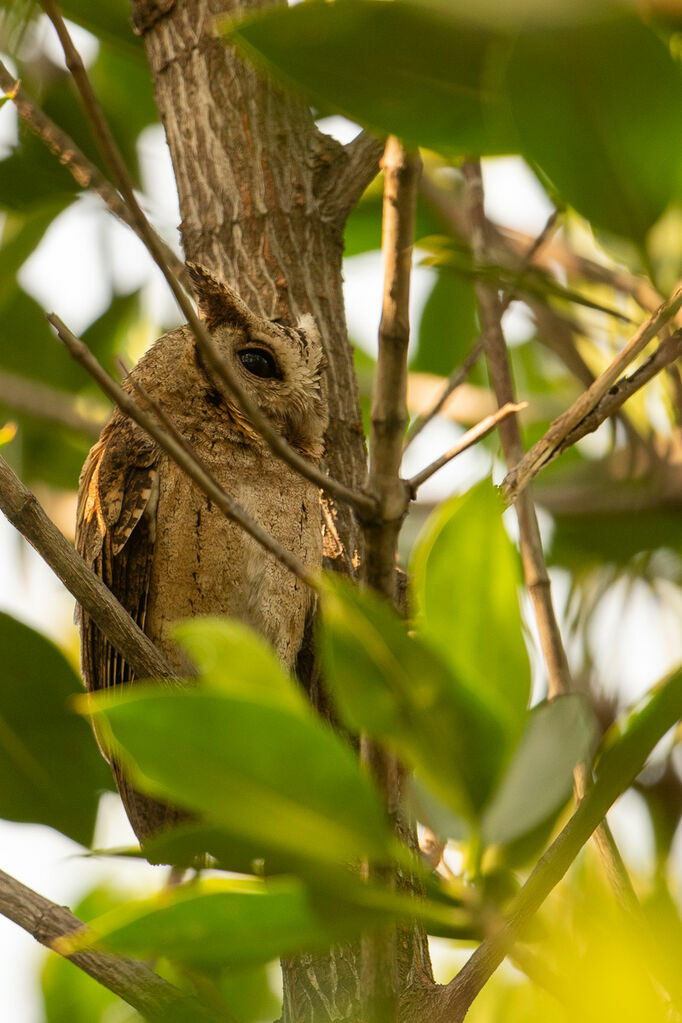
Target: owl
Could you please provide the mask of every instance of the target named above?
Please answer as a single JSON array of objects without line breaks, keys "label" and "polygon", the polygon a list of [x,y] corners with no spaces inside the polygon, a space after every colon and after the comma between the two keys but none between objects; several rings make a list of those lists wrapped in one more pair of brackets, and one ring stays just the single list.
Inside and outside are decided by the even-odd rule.
[{"label": "owl", "polygon": [[[254,628],[271,643],[286,668],[294,668],[312,601],[310,590],[216,507],[142,429],[117,408],[88,455],[79,479],[76,536],[77,549],[180,674],[188,674],[188,663],[172,639],[173,623],[195,615],[231,616]],[[221,486],[253,519],[313,570],[322,564],[320,491],[272,454],[246,416],[221,387],[204,360],[188,325],[161,336],[134,368],[122,386],[135,396],[135,381],[167,415]],[[321,458],[327,418],[323,353],[319,334],[311,316],[304,316],[296,327],[256,316],[224,282],[198,264],[188,264],[200,313],[217,347],[245,388],[292,447],[315,462]],[[89,692],[133,681],[132,669],[82,610],[78,609],[83,679]],[[176,823],[183,814],[136,792],[115,758],[110,763],[132,827],[141,843]]]}]

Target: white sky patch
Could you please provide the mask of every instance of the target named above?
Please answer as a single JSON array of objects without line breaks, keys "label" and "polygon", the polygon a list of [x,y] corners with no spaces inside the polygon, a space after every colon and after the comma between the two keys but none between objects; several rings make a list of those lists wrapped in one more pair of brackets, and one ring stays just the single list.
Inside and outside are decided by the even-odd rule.
[{"label": "white sky patch", "polygon": [[516,156],[487,158],[482,161],[482,172],[485,195],[485,209],[488,217],[512,229],[536,235],[541,232],[554,209],[552,204],[535,176],[521,158]]}]

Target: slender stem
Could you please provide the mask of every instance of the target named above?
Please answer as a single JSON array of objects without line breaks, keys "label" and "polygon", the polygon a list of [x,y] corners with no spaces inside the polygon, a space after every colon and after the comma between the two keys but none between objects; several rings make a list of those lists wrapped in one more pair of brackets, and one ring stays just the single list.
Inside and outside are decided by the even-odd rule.
[{"label": "slender stem", "polygon": [[6,517],[42,557],[103,633],[131,666],[138,678],[173,677],[174,673],[162,655],[134,621],[103,582],[91,569],[46,514],[37,499],[22,483],[4,459],[0,455],[0,508]]},{"label": "slender stem", "polygon": [[[147,1019],[156,1023],[185,1023],[190,1019],[199,1023],[220,1023],[224,1018],[158,975],[147,964],[131,958],[93,950],[88,950],[65,957],[77,967],[124,1000]],[[86,929],[86,925],[63,907],[51,902],[0,869],[0,914],[16,923],[48,949],[53,949],[60,939]]]},{"label": "slender stem", "polygon": [[368,516],[376,515],[376,502],[366,495],[347,487],[339,481],[329,476],[297,452],[275,428],[256,402],[241,384],[231,366],[223,359],[204,324],[200,321],[176,275],[169,265],[157,236],[149,224],[137,201],[129,174],[90,83],[84,66],[72,41],[54,0],[41,0],[43,8],[54,24],[64,51],[67,65],[72,73],[92,129],[111,167],[114,179],[131,212],[141,237],[152,257],[161,270],[207,362],[249,418],[251,423],[275,454],[302,476]]},{"label": "slender stem", "polygon": [[239,524],[249,535],[300,579],[312,588],[316,586],[316,579],[304,564],[252,519],[220,486],[212,475],[204,468],[196,454],[187,449],[186,443],[177,440],[177,432],[171,433],[158,424],[154,416],[144,411],[123,388],[110,377],[82,341],[75,336],[55,314],[51,314],[46,318],[54,327],[73,358],[81,364],[97,382],[103,391],[127,415],[147,432],[171,457],[208,497],[212,499],[226,516]]},{"label": "slender stem", "polygon": [[[372,401],[368,488],[381,510],[376,520],[364,523],[366,550],[364,570],[367,583],[393,603],[397,601],[396,562],[398,534],[409,502],[409,490],[400,476],[403,439],[406,422],[407,352],[409,337],[409,295],[417,184],[420,168],[420,158],[406,153],[399,140],[392,136],[386,144],[382,165],[384,176],[383,226],[384,282],[383,305],[379,334],[379,349]],[[361,961],[363,998],[367,1023],[390,1023],[397,1019],[399,997],[397,931],[392,925],[380,933],[363,936]],[[361,756],[383,793],[390,813],[396,819],[399,808],[399,772],[396,758],[364,735],[361,739]],[[387,869],[368,864],[367,875],[384,884],[392,885],[395,879]]]},{"label": "slender stem", "polygon": [[511,414],[519,412],[528,406],[526,401],[519,403],[507,403],[492,414],[486,417],[465,433],[453,447],[417,474],[408,480],[407,484],[414,499],[418,488],[433,475],[456,457],[493,431],[501,421]]},{"label": "slender stem", "polygon": [[[548,674],[548,694],[550,698],[574,690],[570,670],[552,600],[550,579],[547,570],[532,493],[527,489],[520,495],[515,504],[519,526],[521,554],[526,585],[532,600],[541,647]],[[499,406],[514,401],[514,388],[509,357],[501,326],[497,294],[481,281],[476,281],[476,289],[490,374]],[[480,163],[472,161],[464,164],[463,169],[470,220],[470,235],[475,263],[486,258],[487,252],[483,188]],[[617,893],[625,893],[626,903],[630,909],[637,903],[631,883],[607,825],[604,821],[600,826],[601,834],[597,843],[605,870]],[[510,416],[500,424],[500,434],[506,462],[510,472],[522,460],[524,452],[517,416]],[[591,780],[588,769],[580,764],[575,771],[575,786],[577,799],[583,798]]]},{"label": "slender stem", "polygon": [[[82,152],[72,139],[55,124],[28,96],[25,91],[9,72],[5,65],[0,61],[0,88],[12,101],[25,124],[47,147],[67,169],[81,188],[94,190],[106,204],[110,211],[137,234],[142,239],[139,225],[118,192],[99,170]],[[158,244],[169,266],[183,283],[189,287],[189,278],[184,264],[165,242],[158,238]]]}]

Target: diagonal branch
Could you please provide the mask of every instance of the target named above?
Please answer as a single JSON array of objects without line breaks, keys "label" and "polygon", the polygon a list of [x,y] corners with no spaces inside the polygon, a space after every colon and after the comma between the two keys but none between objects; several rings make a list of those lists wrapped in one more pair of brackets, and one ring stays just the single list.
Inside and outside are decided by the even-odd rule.
[{"label": "diagonal branch", "polygon": [[240,525],[242,529],[307,585],[316,587],[316,579],[306,566],[248,515],[220,486],[212,475],[204,468],[196,454],[187,449],[186,444],[178,438],[177,431],[169,432],[157,423],[154,417],[142,409],[124,389],[107,373],[82,341],[75,336],[55,314],[51,314],[46,318],[53,325],[72,357],[86,369],[113,402],[156,441],[197,485],[221,510],[226,516]]},{"label": "diagonal branch", "polygon": [[0,508],[6,517],[42,557],[104,634],[132,667],[137,678],[173,677],[174,673],[162,655],[134,621],[99,577],[95,574],[49,518],[35,497],[21,482],[4,459],[0,455]]},{"label": "diagonal branch", "polygon": [[[153,1023],[186,1023],[190,1020],[200,1023],[225,1023],[225,1017],[209,1009],[195,998],[165,980],[144,963],[131,958],[93,950],[89,950],[66,956],[74,965],[120,997]],[[85,930],[85,925],[66,908],[53,903],[0,870],[0,913],[17,924],[48,949],[54,950],[57,940]]]},{"label": "diagonal branch", "polygon": [[406,481],[413,498],[416,499],[416,490],[433,475],[456,457],[493,431],[500,422],[508,416],[521,411],[527,407],[527,402],[516,403],[508,402],[492,414],[486,417],[465,433],[453,447],[413,477]]},{"label": "diagonal branch", "polygon": [[[611,363],[563,414],[554,420],[545,434],[509,472],[504,482],[505,492],[510,500],[514,500],[541,469],[552,461],[564,449],[566,438],[579,428],[581,423],[593,414],[603,400],[608,405],[608,397],[622,373],[677,312],[682,306],[682,285],[679,285],[667,302],[663,303],[651,317],[643,323],[635,334]],[[664,348],[664,357],[671,349]]]},{"label": "diagonal branch", "polygon": [[241,384],[232,368],[222,357],[205,325],[200,321],[177,276],[167,261],[162,244],[138,204],[128,172],[90,83],[84,66],[72,41],[54,0],[42,0],[42,6],[55,25],[64,50],[67,66],[71,69],[93,131],[110,163],[116,183],[129,208],[143,242],[162,272],[187,322],[206,361],[249,418],[251,423],[275,454],[303,477],[316,484],[332,496],[346,502],[368,516],[376,515],[376,502],[369,496],[346,486],[339,481],[329,476],[297,452],[273,426],[271,422]]},{"label": "diagonal branch", "polygon": [[[53,122],[28,96],[20,84],[0,60],[0,87],[6,96],[11,99],[23,121],[69,171],[78,185],[84,189],[91,189],[102,198],[111,212],[137,234],[143,240],[137,223],[130,210],[117,191],[92,162],[83,154],[74,141]],[[171,249],[159,238],[158,243],[168,264],[183,283],[189,286],[189,277],[183,263]]]}]

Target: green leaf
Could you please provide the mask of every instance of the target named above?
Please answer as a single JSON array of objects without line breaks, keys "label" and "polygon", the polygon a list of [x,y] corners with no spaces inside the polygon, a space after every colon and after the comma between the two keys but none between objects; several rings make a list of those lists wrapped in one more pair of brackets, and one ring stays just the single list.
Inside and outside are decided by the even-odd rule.
[{"label": "green leaf", "polygon": [[289,957],[303,951],[326,950],[333,944],[357,937],[368,924],[377,921],[377,914],[345,901],[315,899],[300,880],[289,878],[264,882],[255,879],[206,882],[184,886],[173,893],[121,907],[91,924],[96,936],[111,950],[139,956],[162,955],[195,967],[243,966],[266,962],[281,956]]},{"label": "green leaf", "polygon": [[[344,254],[346,258],[369,251],[381,249],[382,215],[382,190],[383,175],[378,175],[360,201],[353,209],[345,224],[344,233]],[[418,196],[415,224],[415,238],[418,245],[421,238],[438,234],[444,230],[444,224],[425,201]]]},{"label": "green leaf", "polygon": [[646,233],[678,191],[682,161],[682,140],[676,128],[682,120],[682,75],[669,50],[656,33],[637,18],[599,11],[585,24],[527,29],[518,39],[511,53],[506,77],[513,112],[525,155],[545,172],[564,198],[595,224],[642,244]]},{"label": "green leaf", "polygon": [[417,623],[423,637],[436,648],[449,664],[459,683],[485,705],[490,715],[498,720],[503,738],[498,749],[480,754],[503,761],[515,745],[525,724],[530,685],[528,658],[523,639],[519,600],[521,580],[518,555],[506,533],[502,521],[502,503],[487,480],[464,495],[446,502],[428,519],[413,553],[412,568],[414,600],[418,611]]},{"label": "green leaf", "polygon": [[478,335],[477,304],[473,281],[453,271],[440,269],[436,282],[424,307],[419,328],[418,347],[411,365],[413,371],[431,373],[447,377],[466,356]]},{"label": "green leaf", "polygon": [[220,692],[257,699],[260,694],[266,702],[279,702],[293,710],[297,708],[307,715],[307,706],[300,685],[286,673],[270,645],[255,632],[235,619],[200,617],[183,622],[175,627],[174,635],[191,657],[204,683]]},{"label": "green leaf", "polygon": [[22,217],[11,218],[4,227],[0,252],[0,306],[10,297],[10,292],[16,288],[16,275],[23,264],[37,247],[49,226],[65,206],[64,196],[27,208]]},{"label": "green leaf", "polygon": [[451,155],[472,152],[503,152],[511,142],[499,98],[490,87],[486,66],[498,38],[496,29],[474,21],[464,6],[359,0],[340,0],[332,4],[308,3],[289,8],[277,8],[235,24],[225,24],[225,36],[259,64],[305,93],[312,102],[345,115],[379,133],[397,133],[410,144],[421,144]]},{"label": "green leaf", "polygon": [[322,598],[321,652],[328,684],[344,721],[355,731],[361,731],[390,744],[454,811],[472,820],[476,808],[484,802],[496,778],[499,763],[496,756],[488,757],[484,751],[499,749],[504,739],[497,718],[490,714],[475,692],[461,685],[440,656],[419,639],[408,634],[407,625],[388,604],[371,591],[361,590],[344,580],[328,576]]},{"label": "green leaf", "polygon": [[170,690],[161,687],[136,685],[131,690],[96,694],[88,700],[98,724],[108,723],[137,784],[144,790],[203,815],[208,826],[217,826],[253,843],[259,855],[271,849],[322,863],[336,863],[365,855],[382,858],[393,840],[379,796],[357,763],[353,753],[312,711],[304,714],[276,699],[266,703],[261,692],[254,699],[241,692],[189,687]]},{"label": "green leaf", "polygon": [[577,763],[587,758],[594,747],[597,735],[595,719],[585,698],[579,694],[569,694],[544,703],[530,711],[525,730],[495,794],[483,815],[482,836],[486,844],[506,844],[530,832],[562,807],[571,793],[573,782],[573,771]]},{"label": "green leaf", "polygon": [[0,612],[0,816],[11,820],[48,824],[84,845],[91,843],[100,791],[113,788],[109,771],[98,750],[91,732],[86,723],[70,710],[69,704],[73,696],[82,690],[80,680],[58,648],[38,633],[7,615]]}]

